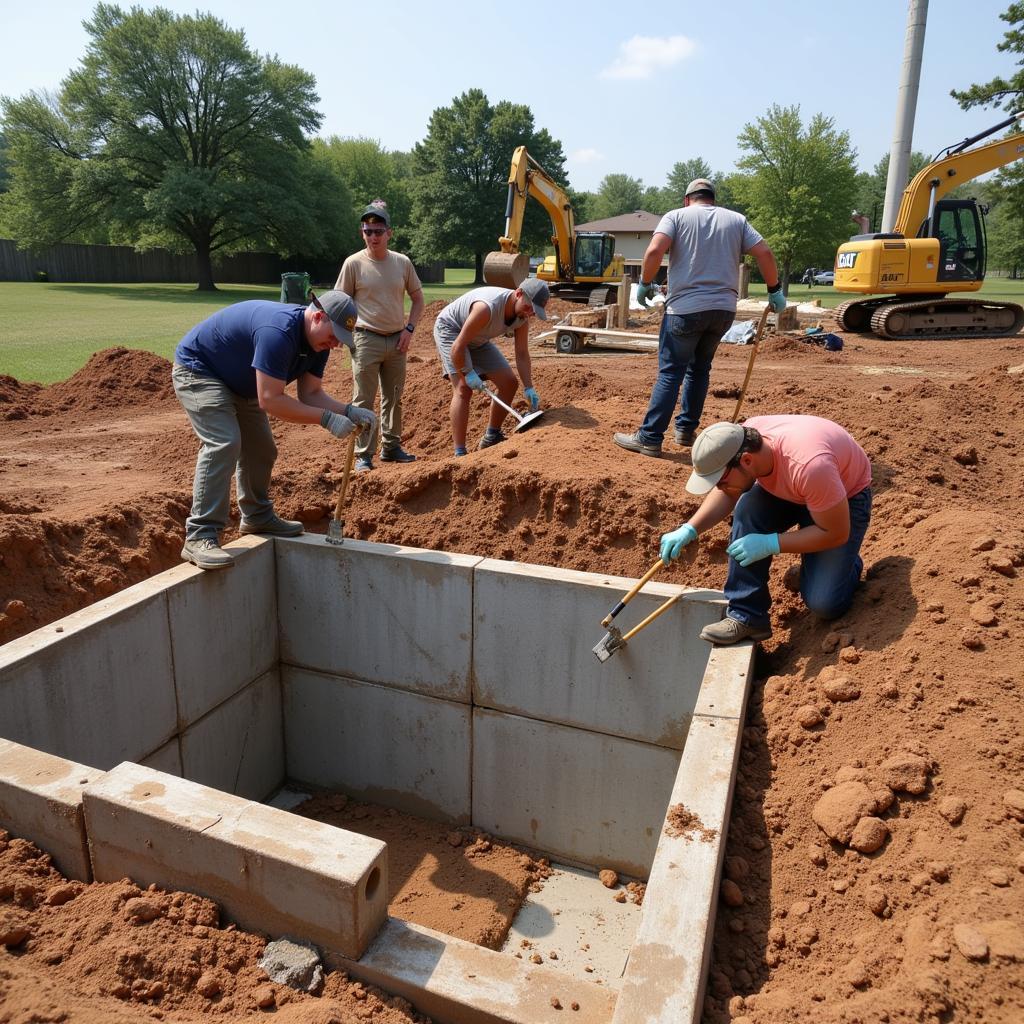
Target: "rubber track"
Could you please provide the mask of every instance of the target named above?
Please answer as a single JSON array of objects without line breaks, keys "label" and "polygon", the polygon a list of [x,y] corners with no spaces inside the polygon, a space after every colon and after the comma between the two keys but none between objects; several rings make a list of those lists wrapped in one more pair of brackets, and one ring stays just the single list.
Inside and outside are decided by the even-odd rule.
[{"label": "rubber track", "polygon": [[[839,324],[844,331],[851,333],[871,334],[870,315],[879,304],[886,302],[886,298],[870,299],[848,300],[835,307],[833,312],[837,316]],[[856,308],[863,310],[865,314],[864,326],[858,328],[848,323],[846,317],[847,311]]]},{"label": "rubber track", "polygon": [[[904,340],[938,338],[980,338],[1007,337],[1017,334],[1024,325],[1024,307],[1013,303],[999,303],[955,298],[948,299],[886,304],[873,313],[871,319],[871,331],[878,336],[890,340]],[[994,312],[1008,309],[1014,311],[1014,324],[1009,328],[995,328],[988,330],[967,330],[957,327],[932,327],[925,331],[919,332],[913,330],[895,333],[888,330],[887,321],[894,312],[911,313],[916,310],[925,311],[937,311],[940,306],[949,310],[967,307],[976,307],[983,310]]]}]

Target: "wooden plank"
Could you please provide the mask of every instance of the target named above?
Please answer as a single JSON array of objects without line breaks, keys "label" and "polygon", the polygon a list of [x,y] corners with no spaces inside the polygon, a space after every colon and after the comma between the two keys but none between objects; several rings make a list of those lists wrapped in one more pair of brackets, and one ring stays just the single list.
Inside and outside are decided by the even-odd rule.
[{"label": "wooden plank", "polygon": [[642,334],[622,330],[562,324],[555,328],[534,336],[534,340],[539,340],[549,337],[553,337],[560,333],[568,332],[605,337],[609,336],[634,340],[658,341],[658,335]]}]

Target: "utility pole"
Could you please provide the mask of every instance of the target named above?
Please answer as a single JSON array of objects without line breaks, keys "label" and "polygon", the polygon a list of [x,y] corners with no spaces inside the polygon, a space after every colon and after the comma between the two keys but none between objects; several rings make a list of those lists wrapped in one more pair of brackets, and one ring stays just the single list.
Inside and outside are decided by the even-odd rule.
[{"label": "utility pole", "polygon": [[903,192],[907,184],[926,27],[928,0],[909,0],[903,64],[898,91],[896,115],[889,162],[881,230],[890,233],[895,223]]}]

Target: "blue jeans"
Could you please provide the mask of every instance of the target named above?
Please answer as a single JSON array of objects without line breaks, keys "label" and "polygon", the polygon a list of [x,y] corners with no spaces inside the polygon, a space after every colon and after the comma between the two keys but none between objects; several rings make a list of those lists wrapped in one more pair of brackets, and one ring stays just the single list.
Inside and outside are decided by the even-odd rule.
[{"label": "blue jeans", "polygon": [[258,400],[245,398],[233,392],[220,380],[200,375],[175,363],[172,369],[172,380],[175,391],[201,444],[195,471],[191,514],[186,518],[186,540],[217,539],[229,520],[231,477],[235,475],[239,509],[245,522],[259,524],[269,522],[275,513],[268,492],[277,450],[267,415],[259,406]]},{"label": "blue jeans", "polygon": [[[871,491],[869,486],[849,499],[850,517],[849,539],[840,547],[801,555],[800,594],[809,609],[823,619],[836,619],[848,610],[859,582],[863,566],[859,551],[870,521],[871,509]],[[796,525],[803,527],[814,523],[807,507],[778,499],[756,484],[741,497],[734,510],[731,540],[753,533],[781,533]],[[772,559],[768,557],[743,568],[735,559],[730,558],[725,593],[728,600],[728,616],[755,628],[770,628],[768,578]]]},{"label": "blue jeans", "polygon": [[708,389],[711,364],[723,334],[733,322],[734,313],[722,309],[683,314],[664,314],[659,335],[659,370],[644,420],[639,430],[640,438],[644,444],[660,445],[682,389],[681,409],[675,421],[676,429],[694,432],[699,424]]}]

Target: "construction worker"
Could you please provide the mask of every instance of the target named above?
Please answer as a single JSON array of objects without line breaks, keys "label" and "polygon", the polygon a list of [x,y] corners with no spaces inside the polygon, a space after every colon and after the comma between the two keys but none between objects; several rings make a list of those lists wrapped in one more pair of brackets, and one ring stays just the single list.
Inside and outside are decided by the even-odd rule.
[{"label": "construction worker", "polygon": [[728,603],[726,618],[703,629],[700,637],[718,646],[745,640],[763,640],[771,636],[768,578],[772,557],[782,551],[801,554],[800,592],[807,607],[823,619],[837,618],[849,609],[864,566],[859,551],[871,518],[871,464],[865,452],[847,431],[830,420],[805,415],[755,416],[742,425],[722,422],[706,428],[692,446],[693,471],[685,488],[691,493],[708,495],[689,521],[660,539],[660,556],[667,565],[703,532],[733,515],[727,580],[724,588]]},{"label": "construction worker", "polygon": [[[356,303],[345,292],[327,291],[307,306],[259,300],[238,303],[214,313],[186,334],[175,349],[172,383],[200,444],[194,480],[192,510],[186,521],[186,539],[180,557],[206,570],[233,566],[233,557],[219,546],[219,535],[229,521],[231,475],[235,472],[241,533],[291,537],[303,533],[303,524],[276,516],[268,491],[277,452],[268,416],[299,423],[318,423],[338,438],[375,426],[375,414],[331,397],[322,390],[322,378],[330,351],[342,343],[350,348],[357,315]],[[297,380],[297,399],[285,393],[286,384]]]},{"label": "construction worker", "polygon": [[[379,387],[381,395],[381,462],[414,462],[416,457],[402,448],[402,398],[406,376],[406,357],[415,328],[423,312],[424,300],[421,284],[410,258],[387,248],[393,233],[386,204],[378,199],[364,209],[360,223],[365,249],[348,257],[343,263],[335,288],[355,297],[359,312],[354,338],[353,369],[353,405],[365,409],[373,410]],[[361,472],[373,469],[373,456],[377,449],[377,434],[376,430],[362,434],[357,442],[355,470]],[[407,319],[403,303],[406,293],[411,297],[411,309]]]},{"label": "construction worker", "polygon": [[772,309],[780,313],[786,305],[774,256],[767,244],[741,214],[715,205],[715,188],[709,180],[698,178],[688,183],[683,207],[666,213],[657,226],[643,259],[637,297],[643,307],[658,287],[654,281],[665,253],[669,252],[668,285],[665,309],[659,335],[659,370],[643,423],[634,434],[614,433],[613,442],[627,451],[659,457],[664,436],[682,389],[682,405],[675,421],[675,441],[686,448],[692,445],[706,398],[712,361],[723,335],[732,323],[736,312],[739,265],[743,254],[753,255],[768,287],[768,299]]},{"label": "construction worker", "polygon": [[[434,337],[443,370],[453,385],[450,414],[455,456],[465,456],[470,402],[473,390],[485,390],[484,379],[493,382],[501,399],[510,404],[519,383],[504,355],[492,339],[512,332],[517,369],[532,413],[539,408],[540,398],[532,383],[531,359],[528,349],[528,320],[532,315],[547,320],[545,308],[550,296],[548,284],[531,277],[515,289],[484,287],[471,290],[444,307],[435,320]],[[507,414],[496,402],[491,402],[489,424],[477,447],[482,450],[506,439],[500,428]]]}]

